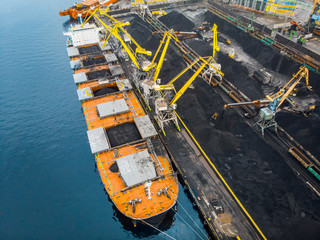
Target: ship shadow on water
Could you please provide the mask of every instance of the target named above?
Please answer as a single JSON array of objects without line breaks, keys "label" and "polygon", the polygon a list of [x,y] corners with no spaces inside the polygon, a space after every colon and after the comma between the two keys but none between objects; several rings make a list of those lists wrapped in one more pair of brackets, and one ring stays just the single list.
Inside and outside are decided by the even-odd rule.
[{"label": "ship shadow on water", "polygon": [[173,209],[176,209],[177,206],[175,206],[171,209],[166,212],[165,215],[161,221],[161,223],[154,228],[149,225],[146,224],[141,222],[137,222],[135,227],[134,225],[131,219],[130,219],[125,216],[116,208],[114,204],[113,203],[114,216],[114,220],[120,222],[125,230],[128,231],[132,232],[133,236],[140,238],[142,238],[160,234],[160,231],[166,231],[172,227],[175,220],[175,211]]},{"label": "ship shadow on water", "polygon": [[[109,195],[104,187],[104,184],[100,181],[108,201],[112,204],[113,212],[113,219],[117,222],[119,221],[122,225],[124,230],[132,232],[134,237],[143,238],[157,235],[161,233],[160,231],[166,231],[171,228],[174,224],[175,218],[175,211],[176,213],[179,205],[176,204],[170,209],[157,219],[158,224],[153,224],[147,223],[147,224],[140,221],[136,222],[136,224],[129,218],[124,215],[120,212],[112,201]],[[96,158],[92,157],[95,164],[94,172],[98,175],[100,180],[101,180],[95,159]]]}]

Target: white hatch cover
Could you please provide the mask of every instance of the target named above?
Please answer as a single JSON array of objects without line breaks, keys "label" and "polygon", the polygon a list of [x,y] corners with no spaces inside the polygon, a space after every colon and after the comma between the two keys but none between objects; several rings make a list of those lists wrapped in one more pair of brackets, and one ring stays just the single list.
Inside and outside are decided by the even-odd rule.
[{"label": "white hatch cover", "polygon": [[142,138],[144,139],[157,135],[157,132],[154,127],[148,115],[144,115],[146,116],[138,117],[134,118],[134,121]]},{"label": "white hatch cover", "polygon": [[112,101],[100,104],[97,105],[97,108],[100,118],[104,118],[110,116],[127,112],[131,111],[130,110],[125,100],[124,99],[120,99],[118,100]]},{"label": "white hatch cover", "polygon": [[105,44],[105,46],[103,46],[103,43],[105,42],[99,42],[100,49],[103,51],[107,51],[112,49],[110,45],[109,44]]},{"label": "white hatch cover", "polygon": [[136,153],[120,158],[116,160],[119,170],[119,172],[126,186],[128,187],[141,183],[154,178],[157,176],[154,164],[147,150],[145,150],[140,152]]},{"label": "white hatch cover", "polygon": [[121,66],[119,65],[115,65],[117,66],[110,66],[109,68],[112,76],[117,76],[123,74],[124,72]]},{"label": "white hatch cover", "polygon": [[80,54],[78,49],[74,47],[68,47],[67,50],[68,56],[71,57],[79,56],[79,54]]},{"label": "white hatch cover", "polygon": [[90,87],[86,87],[88,88],[78,89],[77,88],[77,92],[79,101],[86,100],[93,98],[93,96],[92,91]]},{"label": "white hatch cover", "polygon": [[92,153],[93,154],[102,152],[109,149],[110,148],[106,135],[105,131],[103,127],[101,127],[99,128],[87,131],[87,133],[91,149]]},{"label": "white hatch cover", "polygon": [[79,72],[81,73],[77,73],[73,74],[73,78],[75,83],[77,84],[80,83],[87,82],[88,78],[87,80],[87,76],[85,72]]},{"label": "white hatch cover", "polygon": [[132,86],[128,79],[124,79],[122,80],[117,80],[116,83],[119,90],[120,91],[127,91],[132,89]]},{"label": "white hatch cover", "polygon": [[103,54],[105,58],[107,63],[111,63],[116,62],[118,61],[117,56],[113,53],[105,53]]},{"label": "white hatch cover", "polygon": [[70,64],[71,69],[75,70],[73,69],[78,69],[82,67],[82,65],[81,60],[72,60],[71,59]]}]

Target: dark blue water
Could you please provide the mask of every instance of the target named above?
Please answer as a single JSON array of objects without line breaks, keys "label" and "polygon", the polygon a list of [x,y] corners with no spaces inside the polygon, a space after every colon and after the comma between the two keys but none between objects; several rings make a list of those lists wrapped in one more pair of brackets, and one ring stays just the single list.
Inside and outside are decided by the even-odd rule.
[{"label": "dark blue water", "polygon": [[[66,51],[66,37],[62,35],[63,25],[68,18],[59,16],[58,11],[72,5],[74,0],[34,1],[17,0],[8,2],[0,7],[0,184],[0,239],[133,239],[137,238],[156,239],[170,239],[164,235],[146,228],[133,229],[117,212],[105,193],[98,174],[95,170],[95,162],[90,150],[86,134],[86,124],[76,94],[76,86],[74,85]],[[179,215],[175,215],[173,224],[164,231],[176,239],[200,239],[181,219],[180,215],[196,228],[185,212],[178,206]],[[202,226],[198,215],[180,186],[179,201],[197,223]]]}]

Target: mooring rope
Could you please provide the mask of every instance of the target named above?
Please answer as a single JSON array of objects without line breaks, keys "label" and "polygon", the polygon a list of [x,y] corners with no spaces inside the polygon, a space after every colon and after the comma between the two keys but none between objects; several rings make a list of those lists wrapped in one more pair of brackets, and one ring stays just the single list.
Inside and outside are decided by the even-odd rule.
[{"label": "mooring rope", "polygon": [[148,225],[149,226],[150,226],[155,229],[159,231],[161,233],[174,240],[176,240],[176,239],[164,232],[152,225],[141,219],[141,221]]},{"label": "mooring rope", "polygon": [[177,213],[179,212],[175,211],[172,207],[173,212],[174,210],[175,212],[183,221],[186,225],[190,227],[190,228],[200,239],[204,240],[195,230],[195,229],[190,226],[186,221],[187,220],[183,220],[185,219],[179,214]]},{"label": "mooring rope", "polygon": [[177,203],[180,204],[180,205],[182,208],[193,222],[203,234],[207,237],[207,234],[205,232],[204,233],[200,227],[193,219],[188,213],[179,201],[177,199]]}]

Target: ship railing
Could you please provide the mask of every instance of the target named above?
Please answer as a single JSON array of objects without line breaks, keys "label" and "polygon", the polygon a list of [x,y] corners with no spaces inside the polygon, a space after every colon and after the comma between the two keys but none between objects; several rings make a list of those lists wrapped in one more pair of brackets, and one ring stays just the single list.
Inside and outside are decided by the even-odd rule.
[{"label": "ship railing", "polygon": [[118,194],[120,193],[124,193],[129,190],[144,184],[147,182],[152,182],[157,180],[161,178],[163,178],[163,179],[167,177],[174,177],[178,174],[176,173],[168,173],[170,174],[161,175],[151,179],[145,181],[128,187],[121,190],[113,193],[113,196]]}]

